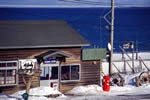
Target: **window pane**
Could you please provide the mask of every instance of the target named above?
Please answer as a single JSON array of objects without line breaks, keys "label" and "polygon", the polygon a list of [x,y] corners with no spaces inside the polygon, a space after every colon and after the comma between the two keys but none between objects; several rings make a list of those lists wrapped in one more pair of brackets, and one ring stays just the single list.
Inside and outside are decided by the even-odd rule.
[{"label": "window pane", "polygon": [[40,76],[40,80],[49,80],[49,75],[50,77],[49,72],[49,67],[44,67],[39,69],[43,70],[42,71],[42,72]]},{"label": "window pane", "polygon": [[0,67],[6,67],[6,63],[0,63]]},{"label": "window pane", "polygon": [[70,66],[62,66],[61,69],[61,80],[70,80]]},{"label": "window pane", "polygon": [[79,80],[79,65],[72,65],[71,68],[71,80]]},{"label": "window pane", "polygon": [[10,62],[12,63],[7,63],[7,67],[16,67],[17,66],[16,62]]},{"label": "window pane", "polygon": [[15,84],[16,82],[16,77],[15,79],[16,75],[16,70],[7,70],[6,85],[7,84]]},{"label": "window pane", "polygon": [[13,70],[7,70],[7,78],[9,76],[13,76]]},{"label": "window pane", "polygon": [[5,75],[5,70],[0,70],[0,77],[4,77]]},{"label": "window pane", "polygon": [[[16,84],[17,83],[16,79],[17,81],[17,74],[16,76],[17,68],[17,62],[16,61],[12,62],[14,61],[7,61],[9,62],[5,61],[7,62],[2,62],[0,63],[0,67],[6,67],[3,69],[0,68],[0,85],[8,85],[9,86],[11,84]],[[16,68],[11,68],[14,67]]]},{"label": "window pane", "polygon": [[51,75],[51,79],[58,79],[58,67],[52,67],[52,69],[51,73],[52,71]]},{"label": "window pane", "polygon": [[5,77],[5,72],[7,71],[3,70],[0,70],[0,85],[4,85],[5,83],[5,78],[4,75]]}]

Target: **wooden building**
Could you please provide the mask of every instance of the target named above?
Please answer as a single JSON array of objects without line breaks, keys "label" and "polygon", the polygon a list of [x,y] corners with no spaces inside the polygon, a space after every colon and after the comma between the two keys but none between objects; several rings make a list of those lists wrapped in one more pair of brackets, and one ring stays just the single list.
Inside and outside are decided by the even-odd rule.
[{"label": "wooden building", "polygon": [[[0,44],[0,92],[5,93],[13,93],[17,91],[25,89],[25,86],[23,80],[22,75],[18,73],[19,70],[24,68],[25,69],[29,68],[29,72],[31,67],[42,71],[35,74],[32,80],[31,88],[35,87],[44,86],[50,86],[56,88],[60,88],[61,92],[65,92],[71,89],[75,86],[82,85],[99,84],[100,78],[100,72],[99,61],[82,61],[81,56],[82,46],[89,46],[89,43],[84,39],[73,29],[64,21],[60,20],[38,21],[4,21],[0,21],[0,31],[1,35]],[[29,80],[29,77],[24,75],[25,79]],[[59,81],[60,85],[58,86]]]}]

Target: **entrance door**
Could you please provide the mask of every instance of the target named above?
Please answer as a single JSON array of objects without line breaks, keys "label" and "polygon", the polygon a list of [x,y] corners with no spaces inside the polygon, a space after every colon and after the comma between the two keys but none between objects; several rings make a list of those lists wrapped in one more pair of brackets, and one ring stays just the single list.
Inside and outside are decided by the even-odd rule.
[{"label": "entrance door", "polygon": [[58,87],[58,66],[52,66],[48,65],[50,66],[41,66],[41,70],[42,70],[40,77],[40,86],[44,86],[51,87],[57,89]]}]

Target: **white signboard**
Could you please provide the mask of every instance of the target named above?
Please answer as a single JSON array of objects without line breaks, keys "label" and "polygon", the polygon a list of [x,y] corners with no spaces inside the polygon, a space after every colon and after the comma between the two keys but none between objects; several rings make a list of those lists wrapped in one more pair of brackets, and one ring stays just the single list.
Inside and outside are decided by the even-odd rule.
[{"label": "white signboard", "polygon": [[128,42],[124,42],[123,45],[123,49],[129,49],[130,45],[130,43]]},{"label": "white signboard", "polygon": [[21,59],[23,60],[19,60],[19,69],[25,70],[24,71],[24,73],[29,75],[33,74],[33,71],[36,67],[37,60],[35,59]]}]

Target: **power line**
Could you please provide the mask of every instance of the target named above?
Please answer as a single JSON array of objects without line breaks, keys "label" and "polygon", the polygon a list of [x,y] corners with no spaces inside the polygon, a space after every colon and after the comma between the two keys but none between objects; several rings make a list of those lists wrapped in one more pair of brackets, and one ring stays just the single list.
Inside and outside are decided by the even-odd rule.
[{"label": "power line", "polygon": [[[86,4],[97,5],[101,5],[99,4],[106,6],[110,6],[110,3],[102,2],[98,1],[100,2],[93,1],[83,0],[59,0],[57,1],[68,2],[82,4]],[[146,6],[143,4],[137,4],[139,5],[135,4],[127,4],[129,3],[123,4],[119,3],[115,3],[115,7],[126,7],[130,6],[134,7],[135,5],[135,7],[140,6]]]},{"label": "power line", "polygon": [[84,0],[59,0],[57,1],[69,2],[74,3],[87,4],[99,5],[100,4],[107,4],[108,5],[110,3],[100,2],[96,2]]}]

